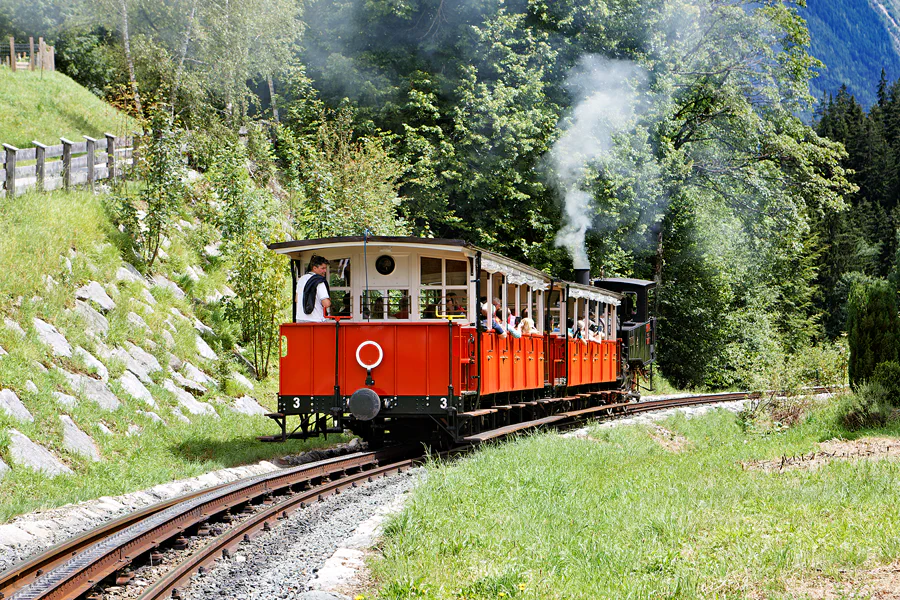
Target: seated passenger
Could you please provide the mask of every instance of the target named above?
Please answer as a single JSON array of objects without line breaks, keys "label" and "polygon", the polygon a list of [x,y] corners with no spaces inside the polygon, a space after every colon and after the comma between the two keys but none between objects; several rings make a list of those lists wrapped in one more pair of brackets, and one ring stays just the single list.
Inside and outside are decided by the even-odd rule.
[{"label": "seated passenger", "polygon": [[486,303],[486,297],[482,296],[480,299],[482,318],[481,323],[483,328],[489,331],[493,331],[504,337],[506,332],[500,323],[496,313],[499,305],[499,300],[495,298],[491,304]]},{"label": "seated passenger", "polygon": [[423,312],[422,317],[424,319],[434,319],[438,318],[436,313],[437,308],[435,303],[429,303]]},{"label": "seated passenger", "polygon": [[446,314],[451,315],[463,315],[464,311],[458,302],[457,296],[455,292],[448,292],[446,299]]},{"label": "seated passenger", "polygon": [[536,333],[533,320],[527,317],[526,317],[521,320],[519,325],[519,329],[522,335],[531,335],[532,333]]},{"label": "seated passenger", "polygon": [[402,297],[398,305],[398,311],[393,314],[391,318],[402,319],[409,319],[408,300]]}]

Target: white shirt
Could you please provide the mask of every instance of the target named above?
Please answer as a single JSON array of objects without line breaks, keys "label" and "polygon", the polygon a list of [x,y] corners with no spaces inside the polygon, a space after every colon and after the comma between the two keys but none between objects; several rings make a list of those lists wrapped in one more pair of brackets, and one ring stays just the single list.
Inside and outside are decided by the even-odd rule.
[{"label": "white shirt", "polygon": [[316,297],[312,313],[309,314],[305,313],[303,305],[303,294],[306,283],[315,273],[307,273],[298,280],[297,287],[297,315],[296,322],[322,322],[326,321],[323,307],[321,301],[329,298],[326,287],[324,282],[319,284],[316,291]]}]

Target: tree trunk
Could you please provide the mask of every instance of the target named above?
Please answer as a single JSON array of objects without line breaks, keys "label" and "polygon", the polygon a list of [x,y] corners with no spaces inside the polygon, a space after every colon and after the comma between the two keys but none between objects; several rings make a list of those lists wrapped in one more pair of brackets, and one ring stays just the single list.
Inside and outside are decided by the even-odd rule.
[{"label": "tree trunk", "polygon": [[174,79],[170,101],[172,106],[171,111],[174,115],[176,100],[187,52],[192,32],[192,28],[196,12],[197,0],[193,0],[191,7],[191,11],[189,15],[184,38],[180,50],[179,60]]},{"label": "tree trunk", "polygon": [[279,115],[277,106],[276,101],[274,83],[271,75],[267,75],[267,79],[270,96],[270,100],[272,108],[273,116],[275,122],[279,124]]},{"label": "tree trunk", "polygon": [[127,0],[119,0],[121,12],[122,26],[122,34],[126,60],[129,72],[129,78],[132,89],[136,111],[138,115],[142,114],[142,108],[135,73],[133,60],[130,47],[130,39],[128,25]]}]

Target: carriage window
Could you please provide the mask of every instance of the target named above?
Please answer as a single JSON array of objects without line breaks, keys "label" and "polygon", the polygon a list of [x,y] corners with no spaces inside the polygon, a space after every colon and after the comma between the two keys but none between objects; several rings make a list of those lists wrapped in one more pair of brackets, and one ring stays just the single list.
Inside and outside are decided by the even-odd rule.
[{"label": "carriage window", "polygon": [[388,290],[368,290],[368,303],[365,291],[361,297],[361,301],[363,318],[380,319],[409,319],[410,307],[409,291],[404,289],[398,290],[390,289]]},{"label": "carriage window", "polygon": [[330,297],[332,303],[330,311],[329,311],[331,315],[342,316],[351,316],[351,296],[349,291],[341,291],[331,290]]},{"label": "carriage window", "polygon": [[410,311],[409,294],[408,290],[388,290],[387,303],[388,314],[389,318],[400,319],[409,319]]},{"label": "carriage window", "polygon": [[422,286],[440,286],[442,283],[442,260],[437,258],[421,257],[421,275],[420,282]]},{"label": "carriage window", "polygon": [[328,280],[330,288],[344,288],[350,286],[350,259],[348,258],[329,260],[328,271]]},{"label": "carriage window", "polygon": [[466,286],[468,277],[468,261],[448,260],[446,262],[446,277],[445,284],[448,286]]},{"label": "carriage window", "polygon": [[449,291],[444,295],[441,290],[423,290],[419,298],[419,310],[422,319],[442,319],[449,315],[458,316],[465,316],[467,312],[468,298],[465,290],[460,290],[459,292]]}]

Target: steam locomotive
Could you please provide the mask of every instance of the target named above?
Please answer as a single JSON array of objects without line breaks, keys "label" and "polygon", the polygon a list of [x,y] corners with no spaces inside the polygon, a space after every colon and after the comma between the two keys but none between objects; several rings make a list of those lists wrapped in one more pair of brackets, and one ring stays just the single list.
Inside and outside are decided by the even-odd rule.
[{"label": "steam locomotive", "polygon": [[[347,428],[375,446],[389,440],[418,441],[440,446],[479,441],[535,424],[550,423],[575,413],[597,412],[639,396],[638,382],[655,359],[656,320],[648,312],[654,282],[632,279],[589,279],[589,270],[577,270],[577,281],[564,281],[529,266],[461,240],[362,236],[295,241],[271,244],[269,249],[289,257],[294,284],[293,321],[297,319],[298,295],[297,282],[314,254],[327,258],[331,306],[326,323],[283,323],[280,328],[280,386],[277,412],[269,415],[281,428],[280,434],[263,438],[271,441],[340,433]],[[493,299],[500,299],[497,320],[508,333],[494,327]],[[523,334],[513,325],[526,321]]]}]

